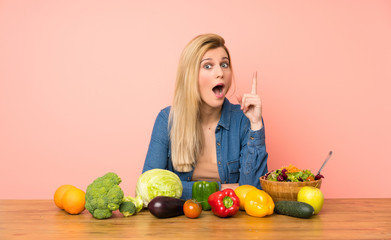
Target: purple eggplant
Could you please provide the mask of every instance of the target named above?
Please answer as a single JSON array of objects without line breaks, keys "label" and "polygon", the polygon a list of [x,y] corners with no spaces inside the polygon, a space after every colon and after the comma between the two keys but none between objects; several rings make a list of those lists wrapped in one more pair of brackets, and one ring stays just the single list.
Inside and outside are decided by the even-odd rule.
[{"label": "purple eggplant", "polygon": [[182,215],[184,214],[183,207],[185,200],[164,196],[157,196],[150,201],[148,205],[148,209],[155,217],[160,218],[168,218]]}]

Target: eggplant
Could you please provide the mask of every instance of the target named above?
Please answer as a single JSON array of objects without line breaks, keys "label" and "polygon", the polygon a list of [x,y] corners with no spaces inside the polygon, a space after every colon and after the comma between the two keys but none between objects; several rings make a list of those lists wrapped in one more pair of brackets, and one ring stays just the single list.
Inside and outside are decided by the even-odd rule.
[{"label": "eggplant", "polygon": [[148,205],[148,209],[155,217],[160,218],[168,218],[183,215],[184,213],[183,208],[185,201],[186,200],[171,197],[163,196],[157,196],[150,201]]}]

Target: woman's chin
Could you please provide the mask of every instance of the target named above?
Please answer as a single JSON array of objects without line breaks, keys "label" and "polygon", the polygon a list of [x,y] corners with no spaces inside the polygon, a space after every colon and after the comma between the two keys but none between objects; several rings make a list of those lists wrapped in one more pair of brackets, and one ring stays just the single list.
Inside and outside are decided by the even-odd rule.
[{"label": "woman's chin", "polygon": [[203,101],[203,105],[206,105],[212,108],[221,108],[221,106],[222,106],[224,102],[224,98],[220,98],[216,99]]}]

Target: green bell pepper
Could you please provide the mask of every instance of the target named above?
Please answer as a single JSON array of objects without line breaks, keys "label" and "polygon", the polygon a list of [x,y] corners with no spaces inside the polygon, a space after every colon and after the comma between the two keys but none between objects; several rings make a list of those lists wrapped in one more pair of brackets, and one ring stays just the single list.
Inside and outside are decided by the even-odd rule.
[{"label": "green bell pepper", "polygon": [[216,182],[198,181],[193,184],[192,191],[192,198],[201,204],[203,210],[211,210],[211,207],[208,202],[208,197],[215,192],[219,191],[219,184]]}]

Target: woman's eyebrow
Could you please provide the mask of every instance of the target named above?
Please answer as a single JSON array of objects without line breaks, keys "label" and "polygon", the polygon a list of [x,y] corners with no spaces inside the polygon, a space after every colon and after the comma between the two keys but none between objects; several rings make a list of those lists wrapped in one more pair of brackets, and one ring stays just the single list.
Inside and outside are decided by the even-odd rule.
[{"label": "woman's eyebrow", "polygon": [[[207,59],[202,59],[200,63],[204,62],[202,61],[212,60],[212,58],[205,58]],[[222,60],[229,60],[229,58],[227,57],[223,57]]]},{"label": "woman's eyebrow", "polygon": [[205,58],[207,59],[202,59],[201,62],[202,64],[203,61],[212,60],[212,58]]}]

